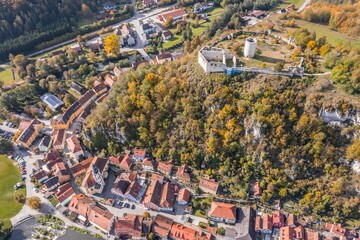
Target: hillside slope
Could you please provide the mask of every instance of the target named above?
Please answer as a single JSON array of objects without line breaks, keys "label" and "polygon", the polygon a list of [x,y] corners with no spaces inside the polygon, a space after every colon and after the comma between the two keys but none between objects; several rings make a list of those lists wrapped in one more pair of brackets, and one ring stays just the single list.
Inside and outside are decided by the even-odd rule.
[{"label": "hillside slope", "polygon": [[[91,150],[103,151],[107,155],[117,154],[124,147],[141,147],[150,149],[154,156],[164,160],[168,159],[178,163],[185,163],[221,181],[222,188],[229,191],[220,193],[227,196],[245,198],[252,184],[257,180],[265,191],[261,198],[262,202],[270,202],[280,198],[285,201],[297,199],[298,211],[303,214],[310,213],[331,218],[337,221],[359,217],[360,199],[355,190],[359,183],[348,166],[338,163],[339,157],[343,156],[347,145],[351,143],[355,128],[351,126],[341,128],[323,123],[317,114],[326,103],[322,94],[316,94],[312,89],[316,79],[291,79],[283,77],[240,75],[230,78],[222,74],[206,75],[190,55],[178,61],[159,66],[142,67],[130,72],[116,83],[107,101],[99,105],[88,120],[87,127],[92,129],[93,141],[87,144]],[[351,103],[339,99],[333,106],[341,111],[346,112],[351,108]]]}]

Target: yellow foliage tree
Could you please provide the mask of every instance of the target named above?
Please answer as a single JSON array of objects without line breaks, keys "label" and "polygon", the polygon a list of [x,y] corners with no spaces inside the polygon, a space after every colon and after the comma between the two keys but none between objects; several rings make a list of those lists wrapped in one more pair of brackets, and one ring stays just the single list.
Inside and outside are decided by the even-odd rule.
[{"label": "yellow foliage tree", "polygon": [[119,36],[114,34],[111,34],[105,38],[104,41],[104,48],[107,54],[115,54],[115,55],[119,53],[120,51],[120,38]]}]

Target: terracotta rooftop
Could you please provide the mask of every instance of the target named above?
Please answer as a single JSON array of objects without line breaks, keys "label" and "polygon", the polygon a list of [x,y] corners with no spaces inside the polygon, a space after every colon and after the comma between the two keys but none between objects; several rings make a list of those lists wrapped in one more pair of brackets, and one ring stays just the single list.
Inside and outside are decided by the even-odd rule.
[{"label": "terracotta rooftop", "polygon": [[138,215],[131,214],[127,214],[127,215],[123,217],[119,217],[115,222],[114,229],[118,236],[124,236],[129,235],[132,237],[141,237],[142,235],[142,225],[143,217]]},{"label": "terracotta rooftop", "polygon": [[128,155],[126,155],[122,160],[120,164],[120,167],[126,170],[130,170],[130,169],[132,165],[133,161],[132,157],[131,157]]},{"label": "terracotta rooftop", "polygon": [[175,198],[174,194],[174,190],[173,187],[170,182],[168,182],[164,184],[162,193],[159,206],[162,208],[172,208],[174,203],[174,198]]},{"label": "terracotta rooftop", "polygon": [[222,218],[232,220],[236,220],[236,206],[233,204],[218,202],[212,202],[211,207],[209,214],[211,217]]},{"label": "terracotta rooftop", "polygon": [[199,232],[191,228],[185,226],[177,223],[172,225],[169,236],[171,239],[186,240],[209,240],[213,239],[213,236],[209,233],[205,233],[201,231]]},{"label": "terracotta rooftop", "polygon": [[180,18],[183,16],[186,16],[187,14],[184,9],[174,9],[176,10],[172,10],[161,14],[157,17],[162,21],[164,21],[169,18],[175,19]]},{"label": "terracotta rooftop", "polygon": [[180,189],[178,196],[178,201],[181,201],[182,200],[188,203],[190,199],[190,195],[191,195],[190,191],[185,188],[181,188],[183,189]]},{"label": "terracotta rooftop", "polygon": [[182,166],[178,168],[178,170],[176,174],[176,176],[180,181],[189,182],[190,182],[191,178],[190,177],[190,168],[185,165],[182,165]]},{"label": "terracotta rooftop", "polygon": [[90,157],[85,160],[75,165],[70,169],[72,173],[74,176],[75,177],[76,177],[86,172],[93,160],[93,157]]},{"label": "terracotta rooftop", "polygon": [[158,214],[155,218],[154,220],[152,229],[154,233],[158,236],[162,238],[167,238],[171,228],[173,221],[172,219],[164,216],[165,215]]},{"label": "terracotta rooftop", "polygon": [[93,223],[99,226],[103,229],[107,231],[110,231],[112,226],[113,218],[114,220],[114,215],[106,209],[103,209],[98,206],[95,206],[91,208],[88,214],[88,220]]},{"label": "terracotta rooftop", "polygon": [[82,194],[78,194],[78,195],[73,196],[70,202],[68,207],[70,211],[74,212],[86,218],[90,209],[95,206],[95,202],[93,200]]},{"label": "terracotta rooftop", "polygon": [[142,149],[134,149],[134,157],[145,157],[147,152],[146,150]]},{"label": "terracotta rooftop", "polygon": [[69,149],[71,153],[76,153],[81,152],[83,151],[81,145],[79,141],[75,136],[72,136],[70,137],[66,140],[68,148]]},{"label": "terracotta rooftop", "polygon": [[64,142],[65,140],[66,134],[66,130],[64,129],[54,129],[52,133],[53,142],[53,146],[59,146],[63,147]]},{"label": "terracotta rooftop", "polygon": [[200,180],[199,186],[210,190],[216,193],[218,189],[219,185],[220,184],[213,179],[210,180],[206,179],[201,179],[201,182]]},{"label": "terracotta rooftop", "polygon": [[170,162],[165,162],[159,161],[158,164],[157,168],[158,170],[159,171],[170,175],[173,167],[173,164],[169,163]]},{"label": "terracotta rooftop", "polygon": [[80,105],[85,105],[90,99],[94,98],[96,94],[95,93],[93,90],[90,90],[86,92],[78,101]]},{"label": "terracotta rooftop", "polygon": [[142,163],[142,166],[148,166],[154,168],[154,165],[153,160],[152,162],[149,158],[145,158]]},{"label": "terracotta rooftop", "polygon": [[70,184],[69,183],[65,183],[64,185],[59,186],[57,192],[55,194],[57,198],[60,203],[64,202],[64,201],[74,194],[75,194],[74,190]]}]

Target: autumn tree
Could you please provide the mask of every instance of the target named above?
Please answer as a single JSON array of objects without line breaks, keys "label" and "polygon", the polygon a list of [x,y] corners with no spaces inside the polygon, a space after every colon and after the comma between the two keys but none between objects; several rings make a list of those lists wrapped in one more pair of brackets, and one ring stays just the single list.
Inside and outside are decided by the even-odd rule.
[{"label": "autumn tree", "polygon": [[22,193],[16,192],[15,192],[14,196],[14,200],[19,203],[23,203],[25,199],[24,195]]},{"label": "autumn tree", "polygon": [[110,34],[109,36],[105,37],[104,42],[104,48],[107,54],[112,54],[117,55],[120,51],[120,37],[118,35],[114,34]]},{"label": "autumn tree", "polygon": [[82,13],[84,17],[90,17],[92,14],[92,12],[90,8],[84,3],[82,3],[81,10]]},{"label": "autumn tree", "polygon": [[274,70],[279,72],[283,70],[284,66],[284,63],[282,62],[277,62],[274,67]]},{"label": "autumn tree", "polygon": [[69,94],[65,94],[64,99],[63,98],[65,106],[68,107],[75,102],[75,99],[73,95]]},{"label": "autumn tree", "polygon": [[38,210],[39,209],[41,205],[41,201],[39,197],[33,196],[34,197],[29,197],[27,200],[27,205],[28,203],[29,207],[35,210]]},{"label": "autumn tree", "polygon": [[360,140],[355,140],[347,149],[346,154],[347,158],[351,159],[360,160]]}]

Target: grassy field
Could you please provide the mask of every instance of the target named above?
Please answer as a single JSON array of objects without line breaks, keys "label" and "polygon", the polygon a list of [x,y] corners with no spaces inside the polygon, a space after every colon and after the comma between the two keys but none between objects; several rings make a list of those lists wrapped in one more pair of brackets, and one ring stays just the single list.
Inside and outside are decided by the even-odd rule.
[{"label": "grassy field", "polygon": [[352,38],[346,35],[336,31],[332,30],[331,30],[326,26],[305,21],[301,20],[296,20],[296,24],[300,27],[304,27],[308,29],[308,30],[312,32],[312,31],[316,33],[317,37],[326,36],[327,40],[333,45],[338,45],[336,44],[343,43],[350,44],[357,47],[360,47],[360,38]]},{"label": "grassy field", "polygon": [[296,9],[300,8],[305,1],[306,0],[284,0],[283,3],[277,6],[276,9],[280,9],[288,7],[290,4],[294,4],[296,8]]},{"label": "grassy field", "polygon": [[[2,68],[0,68],[0,81],[3,81],[4,82],[4,86],[14,83],[13,81],[12,72],[10,67],[8,67],[4,69]],[[20,79],[15,73],[15,82],[20,80]]]},{"label": "grassy field", "polygon": [[[191,27],[193,35],[194,36],[200,36],[205,30],[207,26],[211,24],[211,22],[219,16],[219,14],[223,12],[225,10],[222,8],[215,8],[211,9],[207,9],[209,10],[204,12],[210,16],[208,17],[209,21],[205,22],[201,22],[198,27],[194,28],[195,27]],[[164,43],[163,46],[165,48],[170,48],[175,45],[181,42],[182,38],[182,35],[180,34],[174,34],[174,30],[169,30],[172,32],[173,36],[172,40]],[[189,22],[191,23],[195,22],[193,20],[189,19]]]},{"label": "grassy field", "polygon": [[[20,172],[18,168],[14,166],[12,161],[5,156],[0,154],[0,177],[1,181],[0,188],[0,218],[6,225],[10,224],[10,218],[16,215],[21,209],[23,204],[19,203],[14,200],[14,185],[19,182],[20,176]],[[22,188],[17,191],[23,194],[25,199],[26,192],[26,188]]]}]

